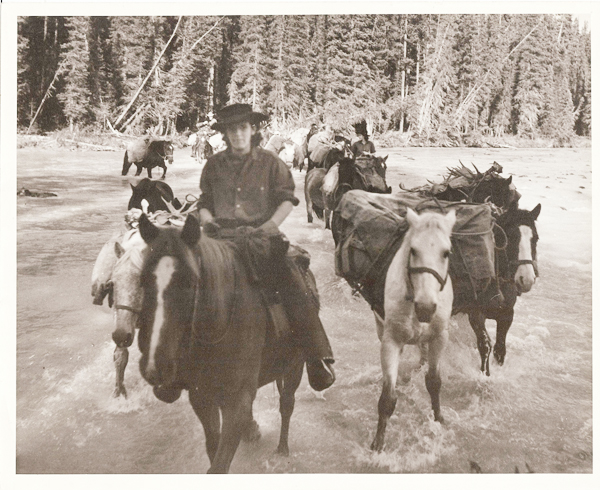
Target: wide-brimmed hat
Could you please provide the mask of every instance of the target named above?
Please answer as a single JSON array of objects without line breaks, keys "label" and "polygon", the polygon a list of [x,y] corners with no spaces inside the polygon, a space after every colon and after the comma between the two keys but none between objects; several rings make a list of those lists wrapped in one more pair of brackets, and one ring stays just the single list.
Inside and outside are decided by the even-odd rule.
[{"label": "wide-brimmed hat", "polygon": [[264,121],[268,120],[268,116],[262,113],[253,111],[252,106],[248,104],[235,103],[225,107],[217,111],[217,120],[211,127],[215,130],[222,132],[224,132],[226,127],[229,125],[246,121],[254,125],[257,125]]}]

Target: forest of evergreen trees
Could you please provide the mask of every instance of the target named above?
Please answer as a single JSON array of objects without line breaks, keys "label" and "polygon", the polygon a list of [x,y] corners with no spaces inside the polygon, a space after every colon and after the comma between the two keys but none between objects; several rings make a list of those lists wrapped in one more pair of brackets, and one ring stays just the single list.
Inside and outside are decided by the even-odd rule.
[{"label": "forest of evergreen trees", "polygon": [[267,113],[283,127],[303,126],[318,120],[342,129],[365,117],[375,132],[397,131],[412,135],[416,141],[435,143],[448,138],[463,142],[478,135],[513,135],[526,138],[547,138],[566,144],[574,135],[589,136],[591,131],[591,33],[568,15],[426,15],[344,15],[185,17],[20,17],[18,29],[18,126],[24,131],[46,132],[69,128],[73,131],[119,131],[136,135],[149,130],[162,135],[190,130],[210,112],[230,102],[246,102]]}]

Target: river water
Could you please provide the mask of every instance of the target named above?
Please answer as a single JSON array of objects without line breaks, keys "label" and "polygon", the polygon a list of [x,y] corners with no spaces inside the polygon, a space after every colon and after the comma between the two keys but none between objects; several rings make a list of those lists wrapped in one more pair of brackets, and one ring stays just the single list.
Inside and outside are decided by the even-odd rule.
[{"label": "river water", "polygon": [[[540,276],[532,291],[519,298],[512,328],[508,334],[506,365],[491,363],[491,377],[481,375],[474,334],[464,316],[451,319],[450,341],[442,360],[442,408],[447,424],[434,423],[417,351],[407,347],[401,364],[396,411],[388,427],[385,451],[375,455],[369,449],[377,424],[377,402],[381,387],[379,345],[370,308],[334,273],[332,236],[319,220],[308,225],[303,198],[304,174],[293,170],[301,203],[282,227],[291,239],[309,251],[321,296],[322,318],[336,356],[337,383],[323,394],[312,392],[304,378],[300,387],[291,426],[289,458],[275,455],[279,429],[278,396],[274,384],[260,389],[254,411],[263,435],[259,443],[241,444],[231,467],[231,473],[470,473],[472,460],[486,473],[526,472],[526,464],[537,473],[592,473],[592,186],[591,149],[525,150],[409,148],[379,151],[389,155],[388,183],[396,190],[400,181],[409,187],[440,180],[447,167],[474,163],[482,171],[497,160],[522,194],[521,206],[531,209],[540,201],[538,256]],[[136,338],[125,377],[129,398],[113,399],[114,377],[111,309],[92,305],[89,280],[95,259],[104,242],[120,228],[135,177],[120,177],[122,153],[27,148],[18,150],[17,185],[31,190],[55,192],[58,198],[17,198],[17,242],[16,473],[21,474],[174,474],[203,473],[208,469],[203,430],[184,395],[171,406],[158,401],[139,374]],[[185,148],[177,150],[166,180],[180,198],[189,193],[197,195],[201,168]],[[496,331],[487,323],[492,339]]]}]

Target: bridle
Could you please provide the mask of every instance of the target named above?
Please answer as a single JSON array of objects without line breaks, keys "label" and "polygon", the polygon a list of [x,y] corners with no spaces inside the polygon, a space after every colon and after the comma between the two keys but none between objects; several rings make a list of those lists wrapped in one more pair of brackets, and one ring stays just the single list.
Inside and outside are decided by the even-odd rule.
[{"label": "bridle", "polygon": [[129,311],[138,315],[142,314],[141,313],[141,310],[136,309],[130,306],[126,305],[115,304],[114,307],[114,309],[119,310],[124,310]]},{"label": "bridle", "polygon": [[446,271],[446,275],[444,278],[435,270],[431,268],[427,267],[410,267],[410,252],[409,254],[407,266],[408,278],[408,290],[405,299],[412,301],[414,300],[414,287],[412,281],[412,274],[428,273],[434,276],[440,285],[440,291],[443,290],[447,282],[449,275],[449,265]]}]

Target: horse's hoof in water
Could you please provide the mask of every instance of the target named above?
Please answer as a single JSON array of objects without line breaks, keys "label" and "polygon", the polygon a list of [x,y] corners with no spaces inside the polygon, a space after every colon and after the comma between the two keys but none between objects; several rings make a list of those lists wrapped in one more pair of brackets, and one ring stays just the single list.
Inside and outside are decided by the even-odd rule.
[{"label": "horse's hoof in water", "polygon": [[434,414],[434,421],[438,422],[443,425],[445,425],[445,421],[444,417],[440,414],[439,413],[436,417]]},{"label": "horse's hoof in water", "polygon": [[382,451],[383,449],[383,440],[380,440],[377,436],[372,443],[370,447],[371,450],[378,453]]},{"label": "horse's hoof in water", "polygon": [[251,443],[256,442],[261,438],[261,434],[260,429],[258,423],[253,419],[244,430],[242,437],[243,441]]},{"label": "horse's hoof in water", "polygon": [[123,395],[124,398],[127,398],[127,393],[126,389],[124,385],[122,385],[116,387],[113,393],[113,397],[116,398],[117,398],[122,395]]},{"label": "horse's hoof in water", "polygon": [[496,344],[494,347],[493,352],[494,358],[501,367],[504,363],[506,353],[506,349],[505,346],[500,346]]},{"label": "horse's hoof in water", "polygon": [[154,394],[160,401],[167,403],[172,403],[179,399],[181,395],[182,390],[177,388],[167,388],[156,386],[152,389]]},{"label": "horse's hoof in water", "polygon": [[285,446],[279,445],[277,449],[276,453],[281,456],[288,457],[289,455],[289,447]]}]

